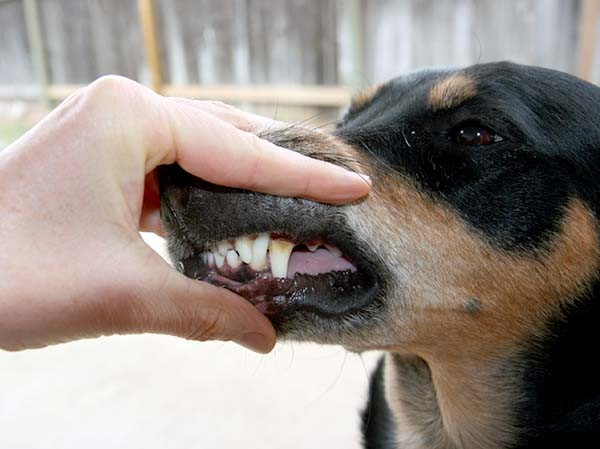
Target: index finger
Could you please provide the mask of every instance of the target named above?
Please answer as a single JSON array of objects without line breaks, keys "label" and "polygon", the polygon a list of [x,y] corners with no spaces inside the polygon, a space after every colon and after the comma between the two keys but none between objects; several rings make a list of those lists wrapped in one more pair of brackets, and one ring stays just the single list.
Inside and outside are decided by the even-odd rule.
[{"label": "index finger", "polygon": [[[294,151],[279,147],[249,132],[241,130],[219,117],[200,108],[196,108],[182,102],[170,101],[165,98],[164,106],[167,113],[169,130],[175,153],[175,159],[186,171],[214,184],[285,196],[301,197],[329,203],[342,203],[354,201],[368,194],[371,187],[369,178],[336,165],[304,156]],[[246,125],[252,121],[252,114],[244,114],[243,119]],[[257,118],[257,126],[264,126],[267,119]],[[231,121],[236,121],[236,114],[230,110]]]}]

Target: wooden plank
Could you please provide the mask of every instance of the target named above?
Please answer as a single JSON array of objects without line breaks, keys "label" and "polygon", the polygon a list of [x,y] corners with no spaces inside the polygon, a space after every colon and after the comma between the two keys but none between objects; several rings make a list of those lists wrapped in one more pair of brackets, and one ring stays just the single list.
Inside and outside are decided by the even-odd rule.
[{"label": "wooden plank", "polygon": [[365,9],[362,0],[348,0],[348,4],[351,42],[352,77],[351,84],[353,89],[357,92],[366,87],[365,62],[365,28],[364,19]]},{"label": "wooden plank", "polygon": [[0,100],[7,100],[9,101],[17,99],[21,99],[30,101],[39,100],[39,85],[35,84],[9,84],[7,85],[0,85]]},{"label": "wooden plank", "polygon": [[140,22],[141,26],[146,57],[151,75],[150,87],[157,92],[161,92],[163,83],[163,71],[156,23],[156,17],[155,4],[154,0],[138,0],[138,7]]},{"label": "wooden plank", "polygon": [[599,8],[600,4],[599,0],[584,0],[580,21],[580,37],[579,60],[578,74],[582,79],[591,80],[595,52],[598,17]]},{"label": "wooden plank", "polygon": [[48,95],[50,99],[59,101],[65,99],[77,90],[86,86],[82,84],[56,84],[54,85],[50,85],[48,89]]},{"label": "wooden plank", "polygon": [[[255,85],[250,86],[228,85],[162,85],[162,94],[169,96],[176,96],[200,99],[206,99],[237,103],[242,102],[265,104],[300,105],[305,106],[341,107],[349,105],[351,95],[350,89],[333,86],[318,86],[296,85],[287,86]],[[49,97],[55,100],[62,100],[84,85],[51,85],[49,89]]]},{"label": "wooden plank", "polygon": [[33,66],[33,62],[30,56],[31,52],[29,41],[27,37],[27,29],[24,9],[21,1],[13,0],[0,3],[0,84],[32,84],[36,83],[36,75]]},{"label": "wooden plank", "polygon": [[24,0],[24,8],[27,31],[31,52],[32,62],[38,83],[40,91],[39,95],[40,101],[44,107],[50,107],[50,100],[48,96],[49,77],[49,73],[44,44],[40,20],[39,7],[37,0]]},{"label": "wooden plank", "polygon": [[302,85],[280,86],[265,85],[261,86],[257,85],[248,86],[230,85],[211,86],[207,85],[192,85],[182,86],[170,85],[163,88],[164,95],[190,97],[200,99],[211,99],[229,102],[242,102],[276,104],[334,107],[343,107],[349,104],[351,96],[350,89],[333,86],[314,86]]}]

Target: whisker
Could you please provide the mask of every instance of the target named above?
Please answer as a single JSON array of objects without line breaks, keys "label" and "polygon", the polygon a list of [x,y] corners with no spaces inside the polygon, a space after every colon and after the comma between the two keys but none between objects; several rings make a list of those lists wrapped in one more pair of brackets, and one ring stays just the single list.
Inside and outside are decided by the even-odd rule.
[{"label": "whisker", "polygon": [[345,350],[344,358],[336,376],[332,383],[327,388],[324,392],[315,399],[306,406],[309,407],[315,404],[321,400],[336,386],[340,379],[342,375],[349,353]]}]

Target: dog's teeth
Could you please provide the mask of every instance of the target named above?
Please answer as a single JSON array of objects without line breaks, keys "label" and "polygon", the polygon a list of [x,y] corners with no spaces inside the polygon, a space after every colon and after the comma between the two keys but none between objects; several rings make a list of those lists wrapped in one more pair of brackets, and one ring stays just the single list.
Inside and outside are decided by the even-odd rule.
[{"label": "dog's teeth", "polygon": [[328,250],[334,255],[338,257],[342,256],[342,253],[337,247],[327,244],[325,246],[327,250]]},{"label": "dog's teeth", "polygon": [[242,262],[238,254],[235,250],[229,250],[226,255],[226,260],[228,265],[232,268],[238,268],[241,264]]},{"label": "dog's teeth", "polygon": [[207,256],[207,262],[206,262],[209,267],[212,267],[215,263],[215,258],[213,253],[212,252],[208,252],[204,254],[208,255]]},{"label": "dog's teeth", "polygon": [[217,246],[218,253],[223,256],[226,256],[227,252],[231,249],[233,249],[233,245],[228,241],[226,240],[218,243]]},{"label": "dog's teeth", "polygon": [[252,250],[253,244],[252,240],[248,237],[240,237],[235,240],[235,250],[238,252],[241,259],[244,263],[250,264],[252,261]]},{"label": "dog's teeth", "polygon": [[266,267],[266,256],[267,250],[269,246],[270,237],[268,233],[262,233],[257,236],[253,243],[252,250],[252,258],[250,264],[251,268],[256,271],[263,271]]},{"label": "dog's teeth", "polygon": [[270,260],[272,273],[274,278],[286,278],[287,276],[288,262],[295,245],[291,242],[284,240],[271,240],[269,247]]},{"label": "dog's teeth", "polygon": [[222,268],[224,264],[225,258],[225,257],[218,252],[214,252],[216,253],[213,253],[215,261],[217,268]]},{"label": "dog's teeth", "polygon": [[311,245],[312,244],[308,244],[306,245],[310,252],[314,252],[319,248],[319,244]]}]

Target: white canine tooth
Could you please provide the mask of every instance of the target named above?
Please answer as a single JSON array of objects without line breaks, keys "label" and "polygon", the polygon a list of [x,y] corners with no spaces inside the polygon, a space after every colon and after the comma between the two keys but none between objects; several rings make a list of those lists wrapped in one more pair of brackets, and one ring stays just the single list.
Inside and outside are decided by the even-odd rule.
[{"label": "white canine tooth", "polygon": [[325,246],[327,250],[328,250],[334,255],[338,257],[342,256],[342,253],[337,247],[327,244]]},{"label": "white canine tooth", "polygon": [[257,236],[253,243],[252,250],[252,258],[250,264],[251,268],[256,271],[263,271],[266,267],[266,256],[267,250],[269,246],[270,237],[268,233],[262,233]]},{"label": "white canine tooth", "polygon": [[223,267],[225,259],[225,257],[219,253],[218,252],[214,252],[216,253],[213,253],[216,266],[219,268]]},{"label": "white canine tooth", "polygon": [[244,263],[250,264],[252,261],[252,251],[253,243],[251,238],[245,236],[235,239],[235,250],[238,252],[241,259]]},{"label": "white canine tooth", "polygon": [[212,252],[209,252],[205,253],[207,258],[207,262],[206,262],[208,266],[213,266],[215,262],[214,254]]},{"label": "white canine tooth", "polygon": [[218,253],[223,256],[226,256],[227,252],[231,249],[233,249],[233,246],[229,241],[225,240],[218,243],[217,246]]},{"label": "white canine tooth", "polygon": [[319,244],[312,245],[308,244],[306,245],[310,252],[314,252],[318,249],[319,245]]},{"label": "white canine tooth", "polygon": [[290,256],[294,248],[294,243],[284,240],[271,240],[269,248],[271,268],[272,273],[274,278],[286,278],[287,276],[288,265]]},{"label": "white canine tooth", "polygon": [[232,268],[238,268],[241,264],[242,263],[240,258],[238,254],[235,250],[229,250],[226,255],[226,260],[228,265]]}]

